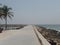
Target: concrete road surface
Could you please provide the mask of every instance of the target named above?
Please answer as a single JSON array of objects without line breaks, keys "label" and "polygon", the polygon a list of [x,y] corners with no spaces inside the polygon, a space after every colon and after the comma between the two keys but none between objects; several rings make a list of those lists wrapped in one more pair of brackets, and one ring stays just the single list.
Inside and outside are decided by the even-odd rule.
[{"label": "concrete road surface", "polygon": [[[10,30],[9,32],[8,30],[9,34],[8,32],[7,34],[10,35],[10,36],[9,37],[5,36],[5,39],[0,40],[0,45],[40,45],[40,44],[35,34],[32,26],[27,26],[23,28],[15,31],[15,35],[11,35],[10,34]],[[12,32],[11,30],[11,33],[14,33],[14,29]],[[7,38],[6,39],[6,37],[7,37]]]}]

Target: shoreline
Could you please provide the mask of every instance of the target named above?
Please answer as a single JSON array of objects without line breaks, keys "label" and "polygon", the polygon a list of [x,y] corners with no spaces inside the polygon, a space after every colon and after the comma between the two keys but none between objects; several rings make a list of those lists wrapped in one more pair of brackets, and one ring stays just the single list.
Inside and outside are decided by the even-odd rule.
[{"label": "shoreline", "polygon": [[59,30],[51,29],[45,28],[47,27],[39,26],[37,25],[38,28],[37,29],[47,40],[51,39],[55,41],[56,43],[60,45],[60,31]]}]

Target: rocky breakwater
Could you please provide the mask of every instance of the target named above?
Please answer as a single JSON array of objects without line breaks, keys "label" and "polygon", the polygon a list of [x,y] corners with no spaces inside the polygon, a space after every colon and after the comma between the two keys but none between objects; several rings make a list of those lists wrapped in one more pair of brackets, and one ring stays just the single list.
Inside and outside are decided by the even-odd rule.
[{"label": "rocky breakwater", "polygon": [[38,31],[49,41],[50,40],[52,40],[58,44],[56,45],[60,45],[60,32],[53,29],[48,29],[44,27],[38,26],[37,27]]}]

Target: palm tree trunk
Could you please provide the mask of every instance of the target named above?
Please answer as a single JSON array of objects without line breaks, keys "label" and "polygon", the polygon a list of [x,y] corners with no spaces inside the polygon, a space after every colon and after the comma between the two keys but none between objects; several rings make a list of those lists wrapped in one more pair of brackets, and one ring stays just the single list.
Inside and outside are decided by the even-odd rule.
[{"label": "palm tree trunk", "polygon": [[7,30],[7,15],[5,18],[5,30]]}]

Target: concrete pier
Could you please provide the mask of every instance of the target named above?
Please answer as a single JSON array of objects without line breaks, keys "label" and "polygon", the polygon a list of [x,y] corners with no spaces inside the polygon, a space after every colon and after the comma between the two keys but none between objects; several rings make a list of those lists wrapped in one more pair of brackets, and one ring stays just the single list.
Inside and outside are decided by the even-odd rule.
[{"label": "concrete pier", "polygon": [[[41,44],[42,42],[39,42],[38,37],[41,39],[41,41],[46,42],[48,43],[48,45],[50,45],[45,38],[43,38],[43,36],[41,36],[41,34],[38,34],[38,37],[37,36],[36,33],[38,33],[36,30],[34,31],[35,28],[32,25],[26,26],[23,28],[18,30],[8,30],[8,31],[6,31],[0,34],[0,45],[47,45],[44,43],[44,44]],[[35,33],[35,31],[37,32]],[[40,37],[41,36],[41,37]],[[45,40],[44,40],[45,39]]]}]

